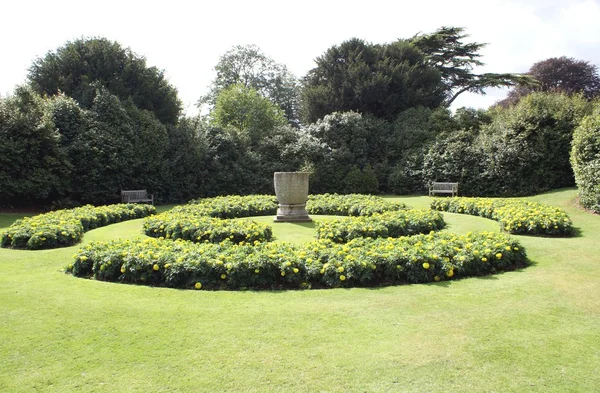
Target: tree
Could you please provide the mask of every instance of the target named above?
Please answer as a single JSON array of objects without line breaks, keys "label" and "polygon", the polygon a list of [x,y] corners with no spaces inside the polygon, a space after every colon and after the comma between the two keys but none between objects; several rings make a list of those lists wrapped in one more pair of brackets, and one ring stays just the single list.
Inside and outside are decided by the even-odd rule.
[{"label": "tree", "polygon": [[240,84],[235,84],[221,91],[217,98],[215,106],[210,115],[212,125],[216,127],[220,127],[233,130],[239,134],[248,137],[251,141],[256,143],[261,139],[271,134],[275,127],[286,124],[285,116],[282,110],[268,99],[259,95],[257,91]]},{"label": "tree", "polygon": [[472,72],[474,67],[485,65],[478,59],[482,57],[479,52],[487,44],[473,42],[465,44],[462,40],[469,36],[464,33],[464,28],[456,27],[442,27],[433,33],[423,35],[418,33],[408,41],[421,51],[426,59],[425,64],[438,70],[441,74],[446,96],[444,105],[448,108],[458,96],[465,92],[470,92],[485,95],[485,88],[514,86],[523,84],[531,85],[536,82],[526,75],[505,73],[501,74],[493,73],[476,74]]},{"label": "tree", "polygon": [[589,63],[589,62],[568,57],[564,56],[556,58],[551,58],[535,63],[529,70],[527,74],[538,81],[540,84],[533,86],[518,86],[509,91],[507,98],[498,103],[502,106],[514,105],[523,97],[535,91],[542,92],[557,92],[569,95],[580,93],[587,99],[592,99],[600,96],[600,77],[597,66]]},{"label": "tree", "polygon": [[205,104],[215,105],[217,98],[222,91],[236,84],[256,90],[261,96],[269,99],[281,108],[289,122],[294,125],[298,125],[298,83],[294,75],[289,72],[285,65],[279,64],[267,56],[255,45],[239,46],[234,47],[225,53],[214,68],[217,74],[208,94],[200,98],[199,105]]},{"label": "tree", "polygon": [[371,44],[357,38],[353,38],[329,49],[321,56],[316,59],[317,67],[310,70],[303,80],[303,90],[301,99],[303,120],[310,123],[336,111],[355,111],[361,113],[369,113],[377,117],[391,120],[401,112],[411,107],[420,106],[435,108],[444,101],[444,88],[439,71],[424,64],[425,59],[420,50],[407,41],[399,40],[391,44],[377,45]]},{"label": "tree", "polygon": [[102,38],[93,38],[89,39],[80,39],[70,42],[43,57],[35,60],[29,70],[28,76],[34,90],[41,94],[54,95],[61,92],[73,98],[84,108],[91,108],[97,87],[102,86],[123,101],[130,100],[139,108],[153,112],[162,123],[175,124],[181,111],[181,103],[177,95],[177,91],[166,79],[163,72],[154,67],[148,67],[144,58],[136,55],[128,48],[122,48],[118,43]]},{"label": "tree", "polygon": [[69,161],[65,150],[61,143],[61,136],[49,115],[47,102],[28,87],[18,87],[13,96],[0,100],[0,205],[26,205],[37,201],[48,202],[65,194],[72,167]]}]

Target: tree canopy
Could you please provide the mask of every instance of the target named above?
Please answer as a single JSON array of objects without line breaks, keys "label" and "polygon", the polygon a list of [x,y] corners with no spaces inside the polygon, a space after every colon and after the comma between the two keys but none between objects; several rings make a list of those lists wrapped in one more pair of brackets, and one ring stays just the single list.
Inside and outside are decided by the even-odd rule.
[{"label": "tree canopy", "polygon": [[464,33],[464,28],[456,27],[443,27],[430,34],[417,34],[408,41],[420,50],[425,56],[425,64],[438,70],[441,74],[446,96],[445,106],[449,107],[458,96],[465,92],[470,92],[485,95],[485,89],[492,87],[508,87],[518,85],[531,85],[535,83],[533,79],[525,75],[508,73],[491,73],[475,74],[472,69],[485,64],[479,60],[481,56],[480,52],[487,44],[474,42],[468,43],[462,41],[469,36]]},{"label": "tree canopy", "polygon": [[238,45],[226,52],[220,59],[215,68],[217,75],[211,86],[208,94],[200,98],[199,104],[215,105],[217,98],[221,92],[233,85],[241,85],[255,90],[262,96],[269,99],[281,108],[289,122],[294,125],[298,125],[298,82],[294,75],[290,73],[285,65],[279,64],[267,56],[255,45],[242,46]]},{"label": "tree canopy", "polygon": [[303,81],[302,104],[303,120],[309,124],[331,113],[338,111],[356,111],[360,113],[369,113],[380,118],[392,119],[407,108],[418,106],[433,108],[443,103],[444,93],[440,72],[434,68],[424,65],[425,59],[421,52],[407,41],[399,40],[393,43],[380,45],[368,43],[360,39],[354,38],[330,48],[321,56],[316,59],[317,66],[308,72]]},{"label": "tree canopy", "polygon": [[41,94],[54,95],[61,92],[73,98],[84,108],[90,108],[96,95],[96,89],[103,86],[123,101],[131,100],[138,108],[153,112],[162,123],[175,124],[181,112],[181,103],[177,95],[177,91],[166,79],[163,71],[147,66],[145,58],[137,56],[128,48],[124,48],[119,44],[104,38],[96,38],[86,39],[82,38],[66,44],[55,51],[35,60],[29,70],[28,76],[34,90]]},{"label": "tree canopy", "polygon": [[542,92],[553,92],[564,93],[569,95],[580,93],[587,99],[592,99],[600,96],[600,77],[597,66],[589,63],[589,62],[568,57],[562,56],[563,57],[550,58],[536,63],[532,65],[527,74],[539,82],[537,85],[521,86],[516,87],[510,91],[506,99],[498,103],[504,106],[516,104],[521,98],[535,91]]}]

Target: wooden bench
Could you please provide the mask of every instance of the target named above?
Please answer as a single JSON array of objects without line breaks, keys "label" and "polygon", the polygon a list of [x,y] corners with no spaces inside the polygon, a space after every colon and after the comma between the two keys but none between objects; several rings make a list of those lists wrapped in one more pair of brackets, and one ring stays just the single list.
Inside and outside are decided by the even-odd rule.
[{"label": "wooden bench", "polygon": [[153,199],[153,194],[148,195],[147,190],[121,190],[121,195],[122,203],[132,203],[141,202],[145,203],[149,202],[153,205],[154,204]]},{"label": "wooden bench", "polygon": [[429,196],[433,196],[435,194],[452,194],[452,196],[458,196],[458,183],[442,182],[433,182],[429,188]]}]

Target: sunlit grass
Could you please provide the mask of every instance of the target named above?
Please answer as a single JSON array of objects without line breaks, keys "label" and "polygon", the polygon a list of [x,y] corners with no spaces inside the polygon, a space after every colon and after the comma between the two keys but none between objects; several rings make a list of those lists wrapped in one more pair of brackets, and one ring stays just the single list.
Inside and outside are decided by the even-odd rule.
[{"label": "sunlit grass", "polygon": [[[0,250],[0,392],[386,392],[595,392],[600,382],[600,218],[573,207],[574,190],[562,190],[533,198],[567,210],[581,236],[562,239],[519,237],[534,265],[520,271],[443,283],[382,288],[267,292],[211,292],[143,287],[78,279],[61,272],[78,247],[43,251]],[[141,220],[134,220],[86,232],[83,242],[141,236]],[[499,230],[498,223],[476,217],[445,213],[449,231]],[[313,224],[273,223],[277,241],[305,242],[314,236]],[[428,207],[429,197],[395,198],[416,207]],[[5,226],[17,218],[0,214],[0,225]],[[254,218],[269,223],[273,217]],[[318,222],[332,217],[314,217]]]}]

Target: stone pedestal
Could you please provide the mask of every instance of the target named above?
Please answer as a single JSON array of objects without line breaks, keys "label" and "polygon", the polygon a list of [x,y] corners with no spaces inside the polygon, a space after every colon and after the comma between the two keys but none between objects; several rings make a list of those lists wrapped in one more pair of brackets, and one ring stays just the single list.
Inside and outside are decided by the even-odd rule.
[{"label": "stone pedestal", "polygon": [[308,222],[312,221],[306,210],[306,203],[308,196],[308,181],[309,173],[305,172],[274,172],[274,181],[275,191],[278,201],[278,208],[277,215],[274,220],[276,222]]}]

